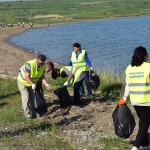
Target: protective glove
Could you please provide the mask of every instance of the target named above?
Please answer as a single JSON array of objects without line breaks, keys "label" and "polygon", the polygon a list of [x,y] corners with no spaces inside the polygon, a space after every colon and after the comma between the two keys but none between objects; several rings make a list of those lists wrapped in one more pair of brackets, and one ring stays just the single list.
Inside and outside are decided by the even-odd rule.
[{"label": "protective glove", "polygon": [[34,84],[31,85],[33,90],[37,89],[36,88],[36,85]]},{"label": "protective glove", "polygon": [[64,84],[64,86],[68,86],[69,83],[66,81]]},{"label": "protective glove", "polygon": [[125,101],[122,97],[118,102],[119,107],[120,106],[125,104]]},{"label": "protective glove", "polygon": [[90,71],[94,71],[94,70],[91,66],[90,69],[89,67]]}]

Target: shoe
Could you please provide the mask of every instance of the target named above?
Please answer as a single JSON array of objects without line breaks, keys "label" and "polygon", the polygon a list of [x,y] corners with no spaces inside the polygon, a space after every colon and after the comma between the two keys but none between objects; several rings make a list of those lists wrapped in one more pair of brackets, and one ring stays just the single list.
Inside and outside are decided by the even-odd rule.
[{"label": "shoe", "polygon": [[140,149],[134,146],[132,149],[133,150],[138,150]]},{"label": "shoe", "polygon": [[37,113],[36,114],[36,118],[42,118],[43,116]]},{"label": "shoe", "polygon": [[88,99],[92,99],[94,97],[91,95],[87,95],[86,99],[87,98]]},{"label": "shoe", "polygon": [[81,94],[80,97],[83,98],[85,97],[85,94]]},{"label": "shoe", "polygon": [[31,114],[26,114],[28,115],[25,115],[27,119],[32,119],[36,118],[36,116]]}]

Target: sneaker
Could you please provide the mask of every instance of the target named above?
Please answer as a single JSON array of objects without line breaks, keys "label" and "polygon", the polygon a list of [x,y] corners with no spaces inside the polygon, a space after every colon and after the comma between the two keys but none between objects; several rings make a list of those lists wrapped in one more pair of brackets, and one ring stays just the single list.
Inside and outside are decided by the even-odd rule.
[{"label": "sneaker", "polygon": [[83,98],[85,97],[85,94],[81,94],[80,97]]},{"label": "sneaker", "polygon": [[133,150],[138,150],[140,149],[134,146],[132,149]]},{"label": "sneaker", "polygon": [[36,118],[36,116],[31,114],[26,114],[28,115],[25,115],[27,119],[32,119]]},{"label": "sneaker", "polygon": [[91,95],[87,95],[86,99],[87,98],[88,99],[92,99],[94,97]]},{"label": "sneaker", "polygon": [[36,113],[36,118],[42,118],[43,116],[38,113]]}]

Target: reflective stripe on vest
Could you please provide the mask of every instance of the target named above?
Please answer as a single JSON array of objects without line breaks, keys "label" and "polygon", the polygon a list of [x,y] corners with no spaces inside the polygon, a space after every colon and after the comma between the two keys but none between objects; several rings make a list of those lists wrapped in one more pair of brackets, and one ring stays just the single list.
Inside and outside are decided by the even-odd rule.
[{"label": "reflective stripe on vest", "polygon": [[62,68],[61,67],[60,74],[61,74],[64,69],[66,69],[71,72],[73,72],[71,73],[75,76],[70,80],[69,84],[73,85],[75,83],[82,72],[82,70],[78,69],[80,68],[70,66],[66,66]]},{"label": "reflective stripe on vest", "polygon": [[83,71],[87,71],[88,69],[86,62],[84,57],[85,57],[86,50],[85,52],[85,50],[81,50],[81,52],[78,56],[78,59],[76,58],[76,54],[73,50],[71,58],[73,68],[74,67],[82,67],[80,69]]},{"label": "reflective stripe on vest", "polygon": [[131,65],[128,66],[126,70],[126,75],[128,83],[128,87],[130,94],[130,99],[132,103],[150,103],[150,63],[148,63],[144,62],[141,66],[137,67],[136,66],[132,67]]},{"label": "reflective stripe on vest", "polygon": [[[43,74],[45,69],[45,65],[42,66],[38,71],[37,66],[36,60],[30,60],[32,61],[27,61],[29,62],[25,63],[26,64],[29,63],[31,67],[30,78],[35,85],[39,79]],[[20,82],[26,86],[32,86],[26,81],[25,76],[25,66],[24,64],[24,68],[20,71],[22,72],[19,72],[18,79]]]}]

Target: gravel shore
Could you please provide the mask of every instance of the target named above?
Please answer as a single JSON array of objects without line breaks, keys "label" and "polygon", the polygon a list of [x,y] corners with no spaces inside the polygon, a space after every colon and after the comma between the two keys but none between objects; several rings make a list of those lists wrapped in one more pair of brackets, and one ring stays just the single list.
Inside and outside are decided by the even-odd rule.
[{"label": "gravel shore", "polygon": [[[24,63],[25,62],[32,59],[36,58],[36,54],[30,52],[24,51],[24,50],[6,42],[6,39],[17,34],[24,32],[27,30],[31,29],[31,27],[26,26],[23,28],[18,26],[15,26],[11,27],[3,27],[5,28],[0,27],[0,61],[0,77],[9,77],[16,78],[18,73],[18,70]],[[48,25],[34,25],[34,28],[44,27]]]}]

